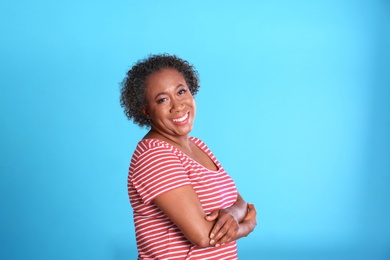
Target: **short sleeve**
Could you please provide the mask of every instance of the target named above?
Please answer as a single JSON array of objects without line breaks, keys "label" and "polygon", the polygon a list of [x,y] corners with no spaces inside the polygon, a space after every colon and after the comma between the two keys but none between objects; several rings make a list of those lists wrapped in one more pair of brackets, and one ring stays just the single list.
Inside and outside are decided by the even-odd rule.
[{"label": "short sleeve", "polygon": [[189,185],[190,183],[188,176],[179,157],[170,149],[162,146],[160,147],[156,147],[150,148],[144,151],[138,156],[137,161],[130,176],[130,180],[138,193],[145,204],[149,204],[154,198],[163,193],[185,185]]}]

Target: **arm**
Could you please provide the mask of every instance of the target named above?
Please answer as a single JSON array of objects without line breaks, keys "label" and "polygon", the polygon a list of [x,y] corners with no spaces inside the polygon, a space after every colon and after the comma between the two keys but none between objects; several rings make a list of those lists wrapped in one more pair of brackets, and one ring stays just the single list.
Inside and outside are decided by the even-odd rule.
[{"label": "arm", "polygon": [[[194,245],[201,247],[210,247],[210,233],[216,221],[207,221],[205,218],[205,214],[196,193],[190,185],[187,185],[164,193],[156,197],[153,201],[181,230],[188,240]],[[254,228],[256,217],[256,212],[253,207],[253,211],[248,212],[232,238],[230,236],[229,241],[225,239],[224,243],[229,242],[248,235]]]},{"label": "arm", "polygon": [[210,246],[209,241],[209,235],[215,221],[209,221],[205,220],[205,214],[197,195],[190,184],[166,192],[156,197],[153,201],[181,230],[187,239],[194,245],[201,247],[206,247]]},{"label": "arm", "polygon": [[247,205],[247,214],[243,220],[243,221],[239,223],[236,232],[230,233],[228,232],[219,239],[216,237],[210,241],[210,244],[215,245],[217,247],[224,244],[240,238],[245,237],[254,230],[255,226],[257,225],[257,221],[256,217],[257,213],[253,204],[249,203]]},{"label": "arm", "polygon": [[257,220],[256,217],[257,213],[255,208],[253,204],[249,203],[247,203],[247,205],[248,209],[247,214],[244,219],[240,224],[239,230],[238,231],[235,237],[232,238],[235,240],[239,238],[244,237],[245,237],[250,233],[253,231],[257,224]]},{"label": "arm", "polygon": [[[247,213],[247,205],[239,193],[237,195],[237,199],[236,201],[232,206],[225,209],[213,211],[211,214],[206,217],[206,219],[210,221],[218,218],[219,216],[221,219],[221,214],[226,213],[227,213],[233,217],[238,223],[242,221],[245,217]],[[223,225],[221,225],[218,227],[213,228],[213,232],[211,233],[217,233],[218,231]]]},{"label": "arm", "polygon": [[239,193],[236,202],[230,207],[225,209],[213,211],[210,215],[206,216],[206,220],[211,221],[216,221],[212,230],[210,234],[210,245],[218,245],[235,240],[236,233],[240,231],[240,224],[246,217],[248,212],[248,208],[247,204],[243,199]]}]

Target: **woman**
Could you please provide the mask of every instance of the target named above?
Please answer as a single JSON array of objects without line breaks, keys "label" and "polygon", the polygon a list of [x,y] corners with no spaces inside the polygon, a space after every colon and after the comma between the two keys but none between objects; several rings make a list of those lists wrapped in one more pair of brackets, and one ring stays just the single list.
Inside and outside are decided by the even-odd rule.
[{"label": "woman", "polygon": [[131,159],[128,180],[128,190],[133,213],[139,259],[237,259],[236,240],[247,235],[254,230],[256,223],[256,212],[253,205],[245,202],[239,194],[234,183],[208,148],[200,139],[189,136],[193,126],[196,112],[196,105],[193,97],[199,89],[197,72],[188,62],[175,56],[164,54],[150,56],[146,59],[138,61],[128,72],[122,83],[121,94],[121,104],[125,111],[126,116],[140,126],[150,127],[150,130],[138,144]]}]

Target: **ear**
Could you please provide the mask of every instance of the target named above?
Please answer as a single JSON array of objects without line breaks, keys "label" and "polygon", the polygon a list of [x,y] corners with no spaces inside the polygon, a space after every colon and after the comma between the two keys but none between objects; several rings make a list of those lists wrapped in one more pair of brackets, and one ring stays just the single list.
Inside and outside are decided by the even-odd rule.
[{"label": "ear", "polygon": [[145,105],[142,109],[142,112],[147,119],[150,119],[150,114],[149,114],[146,106]]}]

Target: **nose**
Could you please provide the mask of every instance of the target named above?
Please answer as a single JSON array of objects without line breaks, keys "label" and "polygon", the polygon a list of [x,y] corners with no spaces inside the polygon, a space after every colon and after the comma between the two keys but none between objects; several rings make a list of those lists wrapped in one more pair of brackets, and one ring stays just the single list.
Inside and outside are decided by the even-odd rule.
[{"label": "nose", "polygon": [[171,112],[177,112],[182,110],[183,106],[183,104],[181,100],[177,98],[173,98],[172,100],[171,98]]}]

